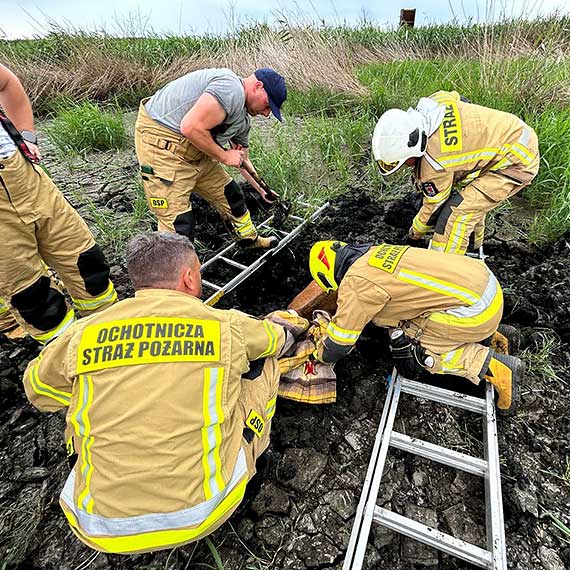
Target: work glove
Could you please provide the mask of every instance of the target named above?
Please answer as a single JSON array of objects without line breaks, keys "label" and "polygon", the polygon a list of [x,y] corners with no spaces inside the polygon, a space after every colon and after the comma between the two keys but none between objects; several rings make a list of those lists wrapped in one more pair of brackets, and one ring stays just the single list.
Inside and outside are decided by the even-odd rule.
[{"label": "work glove", "polygon": [[419,232],[412,226],[411,226],[408,231],[407,237],[409,241],[410,240],[416,241],[422,239],[425,235]]},{"label": "work glove", "polygon": [[269,313],[265,318],[271,322],[280,326],[293,335],[293,337],[297,338],[304,333],[308,329],[310,324],[308,320],[299,316],[294,310],[290,309],[288,310],[279,310]]},{"label": "work glove", "polygon": [[319,310],[313,311],[313,317],[310,328],[308,332],[309,336],[313,341],[316,344],[325,336],[328,325],[331,319],[327,312]]}]

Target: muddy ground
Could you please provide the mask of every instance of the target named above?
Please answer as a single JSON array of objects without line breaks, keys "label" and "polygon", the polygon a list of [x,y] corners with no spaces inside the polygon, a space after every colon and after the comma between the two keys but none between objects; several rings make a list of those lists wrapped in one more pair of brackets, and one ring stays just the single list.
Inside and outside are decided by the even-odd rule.
[{"label": "muddy ground", "polygon": [[[267,479],[249,491],[248,498],[229,521],[209,538],[226,570],[274,568],[297,569],[341,568],[386,391],[385,379],[390,367],[383,331],[368,326],[350,357],[337,364],[338,397],[335,405],[311,406],[279,401],[273,424],[272,444],[277,460]],[[521,326],[523,354],[530,366],[519,413],[513,418],[500,421],[499,430],[508,567],[520,570],[561,570],[570,566],[570,538],[556,527],[555,519],[570,522],[570,436],[568,425],[570,356],[570,247],[567,239],[540,249],[517,239],[517,220],[512,211],[497,216],[488,228],[487,261],[505,288],[505,321]],[[216,568],[215,560],[206,541],[169,551],[130,557],[94,553],[74,538],[56,502],[68,470],[63,444],[64,415],[39,413],[26,402],[20,382],[22,371],[38,350],[30,340],[12,341],[0,338],[0,569],[97,570]],[[284,305],[308,283],[307,254],[312,241],[335,237],[351,242],[401,241],[415,211],[410,199],[380,203],[357,187],[332,203],[325,216],[257,273],[249,283],[221,301],[220,307],[234,306],[257,316]],[[399,452],[390,452],[379,500],[381,505],[485,547],[484,486],[479,479]],[[92,213],[74,189],[81,188],[120,222],[128,218],[134,196],[134,159],[106,156],[82,165],[80,171],[60,168],[48,152],[49,171],[82,213],[93,223]],[[481,457],[481,422],[477,416],[403,398],[395,429]],[[365,565],[368,569],[467,568],[471,566],[377,527],[371,534]],[[202,254],[216,249],[223,240],[222,227],[213,210],[196,203]],[[131,294],[122,259],[107,245],[114,280],[122,297]],[[461,379],[449,383],[473,392]]]}]

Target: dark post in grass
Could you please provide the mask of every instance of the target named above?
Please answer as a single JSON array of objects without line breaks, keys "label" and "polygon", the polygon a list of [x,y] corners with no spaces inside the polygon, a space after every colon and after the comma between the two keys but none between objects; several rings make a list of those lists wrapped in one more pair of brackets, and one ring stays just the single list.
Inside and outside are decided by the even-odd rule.
[{"label": "dark post in grass", "polygon": [[400,14],[400,19],[399,26],[402,27],[407,26],[405,27],[413,28],[415,23],[415,19],[416,9],[401,9]]}]

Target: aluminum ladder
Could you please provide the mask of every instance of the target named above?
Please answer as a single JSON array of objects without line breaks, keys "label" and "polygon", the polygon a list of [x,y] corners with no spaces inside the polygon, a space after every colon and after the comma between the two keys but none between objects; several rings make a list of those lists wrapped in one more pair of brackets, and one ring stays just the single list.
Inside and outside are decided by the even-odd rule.
[{"label": "aluminum ladder", "polygon": [[[358,570],[362,567],[372,522],[376,523],[479,567],[491,570],[507,570],[496,417],[493,386],[486,382],[485,398],[472,397],[456,392],[409,380],[402,377],[394,368],[357,511],[344,563],[343,570]],[[484,478],[485,488],[487,549],[481,548],[381,507],[376,504],[388,450],[390,446]],[[481,414],[483,421],[483,433],[485,456],[484,460],[393,431],[393,427],[401,392],[423,399]]]},{"label": "aluminum ladder", "polygon": [[[272,230],[282,236],[278,245],[274,248],[266,251],[252,263],[248,265],[243,264],[229,257],[231,250],[237,251],[236,241],[230,244],[204,263],[201,268],[201,273],[214,264],[220,262],[239,270],[238,274],[226,283],[220,284],[208,280],[202,279],[203,286],[215,291],[205,300],[205,304],[212,306],[216,304],[220,298],[234,289],[294,239],[295,239],[305,226],[320,216],[329,205],[329,201],[319,207],[313,206],[306,202],[297,202],[307,213],[306,217],[289,214],[286,221],[292,220],[296,226],[289,232],[274,228]],[[259,228],[268,228],[274,218],[273,214],[256,226]]]}]

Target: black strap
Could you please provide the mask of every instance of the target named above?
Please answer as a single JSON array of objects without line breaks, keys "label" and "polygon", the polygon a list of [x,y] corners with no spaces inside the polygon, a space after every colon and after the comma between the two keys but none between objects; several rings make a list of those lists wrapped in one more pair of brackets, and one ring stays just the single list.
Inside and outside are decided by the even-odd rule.
[{"label": "black strap", "polygon": [[18,130],[8,118],[0,113],[0,122],[10,137],[16,145],[25,158],[31,162],[36,164],[40,162],[38,158],[33,154],[30,151],[26,143]]}]

